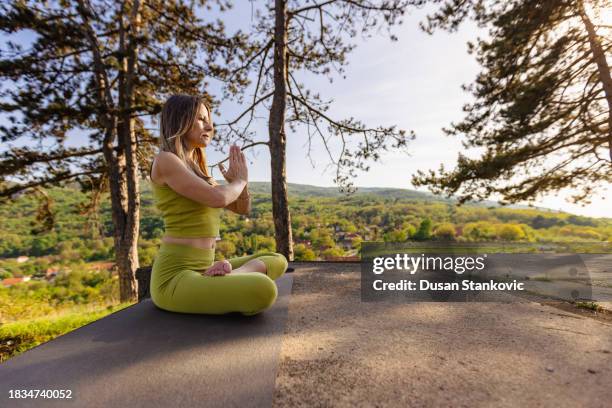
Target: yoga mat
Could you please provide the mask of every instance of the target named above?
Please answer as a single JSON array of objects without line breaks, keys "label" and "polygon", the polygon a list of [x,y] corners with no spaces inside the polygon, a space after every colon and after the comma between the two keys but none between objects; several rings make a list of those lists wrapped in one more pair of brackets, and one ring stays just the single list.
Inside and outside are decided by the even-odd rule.
[{"label": "yoga mat", "polygon": [[[257,315],[244,317],[238,313],[216,315],[178,314],[159,309],[148,299],[33,348],[0,364],[0,407],[123,407],[262,407],[271,406],[274,393],[276,374],[286,320],[293,279],[293,275],[284,275],[275,281],[278,287],[278,299],[272,307]],[[72,390],[72,399],[9,399],[10,389],[31,390]]]}]

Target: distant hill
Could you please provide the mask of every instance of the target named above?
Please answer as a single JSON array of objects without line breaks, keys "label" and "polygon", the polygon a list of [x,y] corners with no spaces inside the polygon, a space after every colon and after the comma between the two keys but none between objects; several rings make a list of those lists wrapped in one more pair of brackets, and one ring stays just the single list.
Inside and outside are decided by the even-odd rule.
[{"label": "distant hill", "polygon": [[[358,187],[356,192],[351,196],[360,197],[371,195],[403,201],[408,200],[448,203],[456,203],[455,199],[451,199],[433,194],[428,192],[424,192],[408,189],[384,187]],[[310,197],[339,198],[345,197],[347,195],[340,192],[338,187],[325,187],[312,185],[293,183],[288,183],[288,194],[306,198]],[[537,210],[554,214],[571,214],[566,212],[537,206],[519,205],[516,204],[503,206],[497,202],[488,200],[482,201],[467,201],[466,205],[479,207],[492,208],[527,209]],[[253,181],[249,182],[250,191],[254,193],[271,194],[271,182]],[[149,180],[145,179],[141,181],[141,190],[144,192],[150,192]],[[67,183],[68,188],[79,189],[77,182]],[[226,184],[225,180],[217,180],[221,184]],[[15,194],[13,198],[16,198],[22,194]]]},{"label": "distant hill", "polygon": [[[372,195],[399,200],[412,200],[447,203],[456,203],[455,199],[451,199],[433,194],[428,192],[424,192],[408,189],[384,187],[358,187],[356,192],[351,196],[356,197]],[[312,185],[292,183],[288,183],[288,194],[306,198],[310,197],[339,198],[345,197],[347,195],[340,192],[338,187],[325,187]],[[497,202],[488,200],[482,201],[467,201],[466,205],[479,207],[492,208],[526,209],[537,210],[548,213],[555,214],[570,214],[570,213],[543,207],[515,204],[503,206]],[[256,193],[271,194],[271,182],[254,181],[250,181],[249,184],[251,192]],[[144,178],[141,182],[141,190],[144,192],[150,192],[149,180]],[[65,187],[75,189],[79,189],[77,182],[68,182]],[[24,193],[16,193],[11,197],[15,199]],[[216,180],[221,184],[225,184],[225,180]],[[9,187],[15,183],[9,182],[7,184]],[[598,217],[605,219],[612,220],[612,218]]]},{"label": "distant hill", "polygon": [[[384,187],[358,187],[356,192],[352,196],[356,198],[371,195],[403,201],[422,201],[446,203],[455,203],[457,200],[435,195],[428,192],[424,192],[408,189]],[[314,198],[318,197],[327,198],[341,198],[347,195],[340,192],[338,187],[327,187],[294,183],[288,183],[288,191],[289,195],[307,198]],[[552,214],[571,214],[571,213],[543,207],[514,204],[503,206],[497,202],[488,200],[482,201],[468,201],[465,205],[478,207],[491,208],[526,209],[536,210]],[[271,194],[271,182],[253,181],[249,182],[250,191],[254,193]],[[150,193],[150,187],[148,178],[141,181],[141,191]],[[74,182],[66,184],[67,188],[79,189],[78,184]],[[612,220],[610,217],[588,217],[591,218],[599,218],[608,220]],[[221,184],[226,184],[225,180],[217,180]],[[22,194],[15,194],[13,198],[16,198]]]},{"label": "distant hill", "polygon": [[[422,200],[449,203],[455,203],[456,199],[450,199],[432,194],[428,192],[423,192],[407,189],[384,187],[358,187],[355,196],[372,195],[401,200]],[[339,192],[338,187],[324,187],[304,184],[288,183],[288,191],[289,195],[303,196],[308,197],[325,197],[329,198],[338,197],[342,197],[346,194]],[[250,190],[254,193],[262,193],[271,194],[271,182],[262,182],[254,181],[249,183]],[[519,209],[534,209],[554,213],[563,213],[559,211],[541,207],[522,205],[508,205],[504,208]],[[469,205],[483,207],[505,207],[494,201],[487,200],[480,202],[474,201],[470,201],[465,204]],[[226,184],[223,180],[220,184]]]}]

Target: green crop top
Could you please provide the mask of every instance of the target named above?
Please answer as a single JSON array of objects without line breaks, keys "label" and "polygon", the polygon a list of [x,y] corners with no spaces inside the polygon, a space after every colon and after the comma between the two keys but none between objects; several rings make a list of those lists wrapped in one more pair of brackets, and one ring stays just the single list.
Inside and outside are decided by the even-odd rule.
[{"label": "green crop top", "polygon": [[182,238],[199,237],[219,237],[220,218],[221,208],[213,208],[201,204],[177,193],[168,186],[157,185],[155,182],[151,181],[153,193],[156,203],[156,207],[161,211],[165,226],[165,231],[169,236]]}]

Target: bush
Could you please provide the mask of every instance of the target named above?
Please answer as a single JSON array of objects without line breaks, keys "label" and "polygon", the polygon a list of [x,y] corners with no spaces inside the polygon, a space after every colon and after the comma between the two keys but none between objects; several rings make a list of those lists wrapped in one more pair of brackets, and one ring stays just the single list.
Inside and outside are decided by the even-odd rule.
[{"label": "bush", "polygon": [[432,221],[428,218],[421,220],[421,222],[419,228],[413,237],[414,240],[421,241],[429,239],[431,237],[432,225]]},{"label": "bush", "polygon": [[94,288],[101,284],[101,283],[108,278],[105,275],[100,272],[95,271],[97,272],[93,272],[88,275],[84,277],[82,281],[85,286],[92,288]]},{"label": "bush", "polygon": [[305,245],[301,243],[294,246],[294,254],[295,260],[302,261],[309,261],[316,260],[316,254],[309,248]]},{"label": "bush", "polygon": [[266,236],[258,235],[257,241],[258,245],[258,251],[262,251],[275,252],[276,250],[276,243],[274,238]]},{"label": "bush", "polygon": [[560,228],[559,233],[567,237],[573,237],[585,240],[590,240],[599,241],[603,238],[597,231],[590,227],[574,226],[567,226]]},{"label": "bush", "polygon": [[468,223],[464,225],[462,236],[471,241],[479,241],[490,240],[496,238],[496,234],[494,226],[490,223],[486,221],[477,221],[479,222]]},{"label": "bush", "polygon": [[142,266],[148,266],[152,265],[155,257],[158,251],[157,246],[152,246],[148,245],[138,249],[138,253],[139,263]]},{"label": "bush", "polygon": [[403,227],[404,232],[405,230],[406,236],[407,238],[411,238],[415,235],[416,231],[416,228],[411,224],[405,224]]},{"label": "bush", "polygon": [[57,248],[57,242],[54,236],[47,234],[43,236],[37,236],[32,239],[30,247],[30,251],[29,255],[34,256],[41,256],[50,254],[57,253],[56,246]]},{"label": "bush", "polygon": [[0,257],[15,257],[20,254],[25,252],[23,245],[24,245],[22,238],[19,235],[10,233],[3,233],[0,239]]},{"label": "bush", "polygon": [[223,240],[216,243],[216,251],[219,256],[219,259],[225,259],[230,258],[234,256],[236,252],[236,247],[231,241]]},{"label": "bush", "polygon": [[354,249],[360,250],[363,239],[361,236],[357,236],[351,240],[351,247]]},{"label": "bush", "polygon": [[383,238],[385,242],[404,242],[408,239],[408,234],[403,230],[395,230],[384,234]]},{"label": "bush", "polygon": [[437,226],[434,231],[434,236],[439,239],[444,240],[454,240],[456,234],[455,227],[453,224],[449,223],[442,223]]},{"label": "bush", "polygon": [[334,257],[340,257],[345,256],[345,255],[344,251],[340,248],[336,247],[331,247],[323,251],[321,255],[325,258]]},{"label": "bush", "polygon": [[112,238],[106,238],[102,240],[92,240],[90,248],[91,252],[88,258],[85,259],[88,261],[101,261],[111,259],[110,253],[113,245]]},{"label": "bush", "polygon": [[525,233],[521,227],[517,225],[513,224],[504,224],[499,227],[498,231],[498,235],[502,240],[511,241],[515,241],[520,240],[525,238]]}]

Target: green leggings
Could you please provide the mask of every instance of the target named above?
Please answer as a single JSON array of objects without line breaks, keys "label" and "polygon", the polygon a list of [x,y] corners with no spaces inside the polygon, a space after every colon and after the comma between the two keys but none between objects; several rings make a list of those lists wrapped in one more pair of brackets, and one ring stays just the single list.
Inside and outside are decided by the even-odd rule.
[{"label": "green leggings", "polygon": [[234,269],[253,259],[260,259],[267,267],[267,274],[256,272],[235,272],[222,276],[208,276],[201,273],[214,263],[215,249],[203,249],[181,244],[162,242],[152,267],[150,286],[151,299],[156,306],[162,309],[174,312],[206,314],[223,314],[231,312],[239,312],[245,315],[255,315],[270,307],[277,298],[277,287],[274,281],[284,274],[289,264],[282,254],[271,252],[261,252],[251,255],[228,259]]}]

